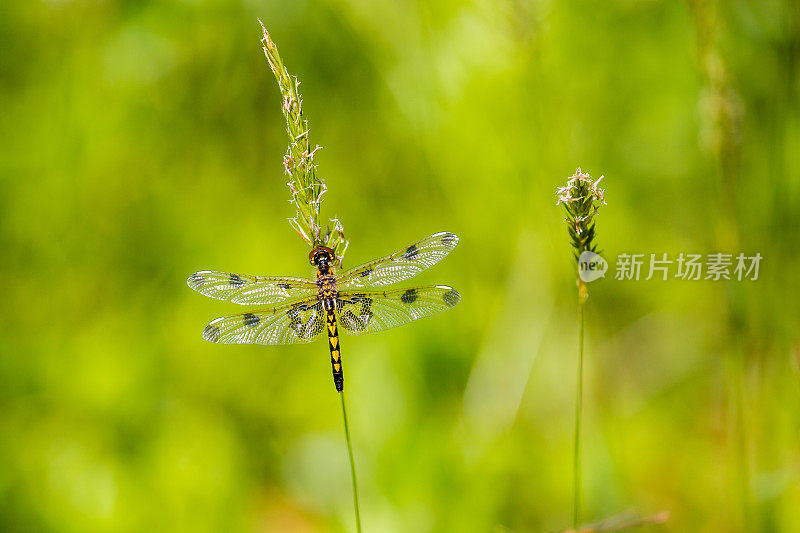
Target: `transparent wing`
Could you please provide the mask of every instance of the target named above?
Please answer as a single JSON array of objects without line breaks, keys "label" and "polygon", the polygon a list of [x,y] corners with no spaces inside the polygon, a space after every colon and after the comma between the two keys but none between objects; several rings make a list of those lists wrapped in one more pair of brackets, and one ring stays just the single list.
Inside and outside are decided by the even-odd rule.
[{"label": "transparent wing", "polygon": [[246,275],[214,271],[200,271],[193,274],[186,280],[189,287],[206,296],[243,305],[266,305],[277,304],[290,299],[306,298],[315,295],[317,291],[317,285],[313,280],[295,277],[271,277]]},{"label": "transparent wing", "polygon": [[225,344],[253,344],[276,345],[312,342],[323,330],[325,325],[325,314],[321,303],[315,298],[309,298],[269,309],[222,317],[216,319],[210,322],[203,331],[203,337],[210,342]]},{"label": "transparent wing", "polygon": [[454,249],[458,242],[458,238],[455,234],[448,232],[440,232],[430,236],[388,256],[356,267],[337,277],[337,285],[340,290],[387,286],[410,278],[437,263]]},{"label": "transparent wing", "polygon": [[427,317],[446,310],[459,304],[461,297],[458,291],[448,286],[428,286],[414,288],[385,291],[352,291],[340,292],[337,302],[338,323],[345,332],[356,335],[381,331],[399,326],[420,318]]}]

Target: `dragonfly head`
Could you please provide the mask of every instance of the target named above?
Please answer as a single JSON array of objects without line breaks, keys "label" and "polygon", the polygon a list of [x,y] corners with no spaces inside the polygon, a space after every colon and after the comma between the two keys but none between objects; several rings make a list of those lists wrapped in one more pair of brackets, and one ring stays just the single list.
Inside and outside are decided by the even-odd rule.
[{"label": "dragonfly head", "polygon": [[335,262],[335,252],[330,248],[322,246],[318,246],[311,250],[309,256],[309,260],[311,264],[317,267],[322,274],[327,274],[331,265]]}]

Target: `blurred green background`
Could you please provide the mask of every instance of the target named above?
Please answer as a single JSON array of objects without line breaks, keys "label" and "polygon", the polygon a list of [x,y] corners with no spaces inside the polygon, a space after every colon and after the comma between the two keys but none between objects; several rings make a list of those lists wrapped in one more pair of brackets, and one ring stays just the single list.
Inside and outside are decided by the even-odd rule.
[{"label": "blurred green background", "polygon": [[605,181],[607,203],[597,220],[599,245],[612,264],[618,253],[761,253],[764,259],[756,282],[602,280],[590,285],[586,338],[583,519],[591,521],[632,509],[645,515],[667,509],[672,517],[659,531],[800,531],[800,311],[798,286],[800,222],[800,9],[794,0],[712,2],[504,0],[447,1],[299,0],[288,2],[18,0],[0,6],[0,266],[3,282],[0,332],[0,530],[12,531],[353,531],[352,500],[341,417],[325,342],[291,347],[213,346],[199,336],[208,319],[240,309],[193,293],[184,282],[195,269],[310,276],[306,247],[285,222],[292,214],[281,160],[287,144],[278,88],[259,46],[261,16],[301,88],[321,175],[329,186],[322,214],[341,218],[351,243],[344,266],[354,266],[440,230],[457,232],[462,242],[448,259],[414,281],[452,284],[463,293],[462,303],[450,312],[385,334],[343,339],[346,383],[365,531],[556,531],[569,526],[577,321],[574,265],[555,191],[578,166]]}]

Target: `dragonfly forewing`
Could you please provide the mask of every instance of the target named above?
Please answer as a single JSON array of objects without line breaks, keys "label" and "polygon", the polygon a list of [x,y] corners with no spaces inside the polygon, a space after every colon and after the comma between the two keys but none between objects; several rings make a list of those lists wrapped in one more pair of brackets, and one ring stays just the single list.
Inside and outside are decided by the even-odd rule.
[{"label": "dragonfly forewing", "polygon": [[243,305],[272,305],[290,300],[310,297],[316,294],[317,286],[314,280],[296,277],[278,277],[256,276],[216,271],[200,271],[191,275],[187,281],[188,286],[201,294],[217,299]]},{"label": "dragonfly forewing", "polygon": [[380,259],[363,264],[337,276],[337,285],[340,290],[388,286],[409,279],[437,263],[452,251],[458,243],[458,238],[455,234],[448,232],[439,232],[412,244],[394,253]]}]

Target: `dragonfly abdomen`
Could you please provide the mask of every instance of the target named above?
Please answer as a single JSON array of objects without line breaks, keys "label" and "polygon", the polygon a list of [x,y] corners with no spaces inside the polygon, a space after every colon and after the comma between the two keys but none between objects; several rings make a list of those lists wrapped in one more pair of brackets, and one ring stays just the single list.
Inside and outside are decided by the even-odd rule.
[{"label": "dragonfly abdomen", "polygon": [[326,321],[328,332],[329,345],[334,383],[338,393],[343,391],[343,374],[341,362],[339,338],[336,317],[334,311],[326,306]]}]

